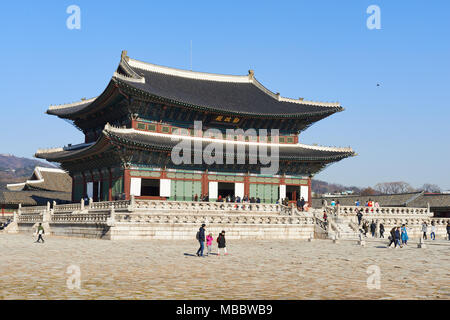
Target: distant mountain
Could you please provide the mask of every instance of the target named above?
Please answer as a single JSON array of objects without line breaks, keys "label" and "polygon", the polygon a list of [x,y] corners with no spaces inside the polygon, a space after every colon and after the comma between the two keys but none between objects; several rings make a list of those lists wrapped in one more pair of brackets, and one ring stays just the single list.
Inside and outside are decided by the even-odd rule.
[{"label": "distant mountain", "polygon": [[16,157],[16,156],[8,154],[0,154],[0,189],[6,188],[6,184],[13,183],[22,182],[29,178],[32,174],[35,167],[37,166],[53,168],[56,167],[48,163],[33,159]]},{"label": "distant mountain", "polygon": [[313,193],[323,195],[321,194],[332,193],[340,193],[344,191],[353,191],[356,193],[360,193],[361,189],[357,187],[353,186],[344,186],[340,184],[330,183],[324,181],[318,180],[313,179],[311,182],[311,188]]}]

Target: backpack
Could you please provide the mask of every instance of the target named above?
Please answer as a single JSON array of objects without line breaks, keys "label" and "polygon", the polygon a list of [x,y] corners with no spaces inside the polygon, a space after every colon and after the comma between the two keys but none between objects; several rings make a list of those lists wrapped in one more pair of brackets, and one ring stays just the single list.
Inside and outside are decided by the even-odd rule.
[{"label": "backpack", "polygon": [[201,232],[197,231],[196,236],[196,240],[199,240],[199,233]]}]

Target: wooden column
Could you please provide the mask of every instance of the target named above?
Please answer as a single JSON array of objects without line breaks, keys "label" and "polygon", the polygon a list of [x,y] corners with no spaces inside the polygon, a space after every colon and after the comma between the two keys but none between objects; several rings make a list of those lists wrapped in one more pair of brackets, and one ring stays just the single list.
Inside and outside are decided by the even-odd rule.
[{"label": "wooden column", "polygon": [[201,187],[201,191],[202,195],[208,194],[209,192],[208,175],[207,171],[204,171],[206,172],[202,173]]},{"label": "wooden column", "polygon": [[104,189],[103,185],[103,181],[104,177],[103,176],[102,169],[99,169],[100,180],[99,183],[100,183],[98,199],[100,199],[97,201],[104,201],[104,199],[102,199],[103,193],[104,192],[103,187]]},{"label": "wooden column", "polygon": [[112,185],[113,181],[112,180],[112,173],[111,168],[108,168],[109,176],[109,180],[108,189],[109,187],[108,194],[108,201],[112,201]]},{"label": "wooden column", "polygon": [[124,169],[124,186],[125,200],[130,200],[130,186],[131,182],[130,173],[129,169],[125,168],[127,169]]},{"label": "wooden column", "polygon": [[311,177],[309,177],[308,180],[308,207],[312,207],[312,200],[311,196],[312,198],[311,182]]},{"label": "wooden column", "polygon": [[246,175],[244,177],[244,196],[246,196],[250,197],[249,193],[250,191],[250,181],[248,173],[246,173]]}]

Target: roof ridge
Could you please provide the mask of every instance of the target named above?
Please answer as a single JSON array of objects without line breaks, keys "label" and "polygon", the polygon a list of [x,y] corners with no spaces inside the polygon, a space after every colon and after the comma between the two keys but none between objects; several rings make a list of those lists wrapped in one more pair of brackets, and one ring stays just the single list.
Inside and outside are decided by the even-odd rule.
[{"label": "roof ridge", "polygon": [[231,75],[210,73],[194,71],[176,68],[158,65],[134,59],[129,58],[127,62],[129,66],[139,69],[147,71],[166,74],[176,76],[194,79],[201,80],[206,80],[224,82],[247,83],[251,83],[251,78],[247,75]]},{"label": "roof ridge", "polygon": [[56,105],[49,105],[51,106],[47,109],[50,110],[54,110],[68,108],[81,105],[86,103],[90,103],[94,101],[94,100],[98,98],[98,96],[88,99],[86,99],[79,101],[71,103]]}]

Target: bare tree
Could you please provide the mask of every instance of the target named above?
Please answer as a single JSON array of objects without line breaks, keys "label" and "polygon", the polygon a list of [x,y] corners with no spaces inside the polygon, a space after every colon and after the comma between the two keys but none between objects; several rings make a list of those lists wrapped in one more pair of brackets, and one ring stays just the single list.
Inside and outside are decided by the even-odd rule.
[{"label": "bare tree", "polygon": [[434,184],[425,183],[420,189],[420,191],[422,191],[432,193],[441,193],[441,189],[438,185]]},{"label": "bare tree", "polygon": [[380,193],[385,194],[397,194],[401,193],[414,192],[415,190],[410,184],[400,181],[402,182],[389,182],[379,183],[374,186],[374,189]]},{"label": "bare tree", "polygon": [[361,197],[362,196],[369,196],[376,195],[378,192],[370,187],[368,187],[364,189],[360,192]]}]

